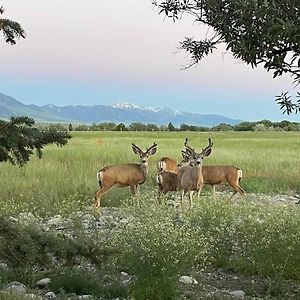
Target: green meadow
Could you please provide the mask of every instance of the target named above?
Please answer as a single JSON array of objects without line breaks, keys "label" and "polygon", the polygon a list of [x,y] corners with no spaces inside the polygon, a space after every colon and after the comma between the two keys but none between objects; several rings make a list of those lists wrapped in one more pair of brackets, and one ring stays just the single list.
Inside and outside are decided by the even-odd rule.
[{"label": "green meadow", "polygon": [[[205,299],[228,299],[224,295],[204,297],[201,287],[207,284],[229,289],[242,289],[246,294],[246,299],[299,299],[300,283],[300,206],[293,201],[269,201],[271,195],[293,195],[299,193],[300,140],[297,132],[145,132],[72,132],[73,137],[65,147],[50,146],[46,148],[42,159],[32,158],[26,166],[21,168],[7,164],[0,164],[0,260],[8,263],[13,269],[0,271],[0,288],[10,281],[20,280],[29,287],[35,288],[35,280],[50,276],[52,282],[51,289],[61,295],[61,299],[70,299],[70,294],[92,294],[94,299],[114,299],[118,297],[142,300]],[[200,199],[191,210],[187,204],[177,208],[157,204],[156,165],[161,157],[168,156],[180,161],[184,140],[188,136],[190,146],[198,150],[206,146],[210,137],[214,143],[212,154],[202,162],[208,165],[226,164],[238,166],[244,171],[241,185],[246,191],[246,197],[236,196],[229,202],[222,192],[215,200],[212,196],[210,187],[205,187]],[[151,146],[154,142],[158,144],[157,153],[149,158],[149,172],[147,180],[140,188],[139,206],[131,200],[129,188],[114,188],[104,195],[101,203],[104,208],[100,211],[90,208],[98,185],[95,172],[106,165],[138,162],[139,158],[132,151],[131,142],[143,149]],[[60,215],[74,227],[74,236],[58,232],[46,231],[41,228],[52,216]],[[192,275],[200,284],[192,288],[184,288],[177,283],[180,275]],[[20,224],[8,217],[24,218],[24,212],[31,212],[37,219]],[[125,271],[134,279],[126,286],[120,285],[120,271]],[[220,269],[225,275],[218,282],[206,281],[207,274],[217,274]],[[87,230],[85,222],[87,216],[95,222]],[[217,191],[231,191],[229,186],[216,186]],[[74,264],[88,262],[88,267],[74,268]],[[224,281],[231,273],[236,277],[232,282]]]},{"label": "green meadow", "polygon": [[[146,183],[139,188],[141,194],[146,191],[157,191],[155,179],[157,161],[164,156],[168,156],[180,161],[185,137],[189,137],[190,145],[199,150],[207,145],[208,137],[212,138],[214,143],[212,155],[205,159],[203,164],[210,165],[223,164],[239,166],[243,171],[243,178],[241,184],[247,193],[284,194],[299,192],[300,141],[298,132],[220,132],[214,133],[168,132],[72,132],[73,137],[65,147],[50,146],[45,149],[43,159],[33,157],[25,167],[21,168],[7,164],[0,164],[1,213],[9,213],[29,211],[42,215],[67,214],[71,211],[77,210],[90,205],[98,186],[96,178],[96,171],[106,165],[124,163],[132,163],[139,162],[139,158],[134,154],[131,148],[131,142],[144,149],[154,142],[158,144],[157,154],[149,158],[149,173]],[[119,206],[130,196],[129,189],[125,188],[115,188],[103,196],[102,206]],[[217,190],[230,190],[230,187],[217,187]]]}]

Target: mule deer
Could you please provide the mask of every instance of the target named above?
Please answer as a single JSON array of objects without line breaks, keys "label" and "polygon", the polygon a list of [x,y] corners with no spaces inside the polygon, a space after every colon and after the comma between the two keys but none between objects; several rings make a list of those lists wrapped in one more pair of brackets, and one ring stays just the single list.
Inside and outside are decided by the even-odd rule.
[{"label": "mule deer", "polygon": [[95,200],[95,204],[94,204],[96,208],[100,207],[100,197],[104,194],[114,186],[123,187],[129,186],[133,195],[136,195],[138,186],[145,182],[148,171],[148,157],[155,154],[157,150],[157,144],[153,142],[153,145],[144,152],[139,147],[132,143],[132,149],[134,153],[140,157],[140,164],[124,164],[107,166],[103,168],[97,172],[97,178],[99,182],[99,189],[96,193]]},{"label": "mule deer", "polygon": [[178,170],[178,166],[177,162],[173,159],[168,157],[162,157],[157,164],[157,168],[158,172],[159,173],[163,171],[167,171],[176,172],[177,174]]},{"label": "mule deer", "polygon": [[192,203],[193,191],[197,190],[199,195],[204,184],[204,182],[202,172],[202,162],[204,158],[210,155],[212,150],[211,148],[213,145],[210,138],[209,139],[209,143],[207,147],[203,149],[201,153],[199,153],[195,152],[193,148],[192,150],[188,148],[187,149],[193,153],[193,157],[194,165],[187,168],[187,170],[183,173],[179,184],[178,185],[179,190],[180,188],[181,194],[181,202],[183,201],[183,197],[185,193],[187,193],[189,198],[190,203],[190,207],[192,207]]},{"label": "mule deer", "polygon": [[204,182],[204,184],[208,184],[212,186],[213,192],[214,197],[215,195],[215,185],[226,183],[232,187],[234,191],[233,192],[229,199],[232,199],[238,192],[242,197],[245,193],[245,191],[239,184],[242,178],[242,170],[239,168],[234,166],[226,165],[218,165],[216,166],[203,166],[202,171]]},{"label": "mule deer", "polygon": [[[208,184],[212,186],[213,194],[215,198],[215,185],[226,183],[232,187],[234,191],[233,192],[229,199],[232,199],[238,192],[242,197],[245,193],[244,189],[238,184],[242,178],[242,170],[238,167],[227,165],[219,165],[215,166],[202,166],[202,172],[204,184]],[[188,139],[186,138],[185,142],[185,146],[188,150],[190,154],[190,160],[195,152],[193,148],[189,147],[187,143]],[[198,199],[200,194],[200,191],[198,191]]]},{"label": "mule deer", "polygon": [[[158,197],[160,203],[160,198],[162,194],[165,194],[171,191],[176,191],[178,186],[178,180],[180,181],[182,175],[185,171],[189,163],[189,156],[186,152],[182,150],[181,153],[183,158],[181,162],[179,164],[174,160],[170,158],[166,157],[162,158],[158,163],[158,169],[159,173],[156,177],[158,185]],[[176,168],[175,169],[174,164],[176,164]]]}]

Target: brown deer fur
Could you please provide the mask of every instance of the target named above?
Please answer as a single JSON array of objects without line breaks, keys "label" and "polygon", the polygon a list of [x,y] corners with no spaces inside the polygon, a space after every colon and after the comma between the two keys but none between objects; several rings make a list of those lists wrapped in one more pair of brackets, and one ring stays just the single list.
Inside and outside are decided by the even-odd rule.
[{"label": "brown deer fur", "polygon": [[139,155],[140,159],[140,164],[126,164],[107,166],[103,168],[97,172],[97,180],[98,178],[100,188],[96,193],[95,200],[95,204],[94,204],[96,208],[100,207],[100,197],[104,194],[114,186],[120,187],[124,187],[129,186],[133,195],[135,195],[137,192],[138,185],[142,184],[145,182],[148,171],[148,157],[155,154],[157,149],[157,144],[154,143],[151,147],[144,152],[138,147],[132,143],[132,149],[135,154]]}]

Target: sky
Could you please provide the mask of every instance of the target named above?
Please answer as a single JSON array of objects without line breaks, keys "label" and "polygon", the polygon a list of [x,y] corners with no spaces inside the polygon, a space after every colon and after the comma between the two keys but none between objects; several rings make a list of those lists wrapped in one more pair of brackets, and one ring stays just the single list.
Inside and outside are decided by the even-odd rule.
[{"label": "sky", "polygon": [[6,11],[2,16],[20,22],[26,31],[27,37],[18,41],[14,46],[8,45],[0,38],[0,92],[14,97],[25,104],[84,105],[110,105],[122,102],[127,102],[146,107],[168,107],[176,110],[207,114],[217,114],[246,121],[256,121],[264,119],[275,121],[283,120],[300,121],[299,115],[288,116],[282,114],[274,99],[284,91],[290,91],[293,96],[298,91],[293,87],[291,77],[272,79],[272,73],[267,72],[262,68],[253,69],[240,61],[235,60],[222,46],[195,67],[182,71],[183,66],[189,64],[189,57],[178,49],[179,42],[188,37],[203,38],[208,30],[194,23],[192,18],[186,17],[176,23],[158,14],[153,8],[150,0],[81,1],[77,0],[0,0]]}]

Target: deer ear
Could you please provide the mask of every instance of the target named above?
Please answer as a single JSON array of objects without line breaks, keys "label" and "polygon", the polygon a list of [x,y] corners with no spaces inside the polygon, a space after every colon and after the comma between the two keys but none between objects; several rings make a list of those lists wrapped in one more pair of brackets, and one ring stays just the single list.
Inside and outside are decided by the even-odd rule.
[{"label": "deer ear", "polygon": [[188,160],[190,156],[183,150],[181,151],[182,157],[184,160]]},{"label": "deer ear", "polygon": [[140,155],[141,151],[141,149],[134,144],[132,142],[132,149],[135,154]]},{"label": "deer ear", "polygon": [[204,156],[206,157],[210,155],[212,151],[212,148],[209,148],[205,151]]},{"label": "deer ear", "polygon": [[151,148],[149,152],[147,153],[150,155],[154,155],[156,153],[157,149],[156,145],[155,147]]},{"label": "deer ear", "polygon": [[149,148],[147,148],[146,153],[149,155],[154,155],[156,153],[157,149],[157,144],[154,142],[152,146]]}]

